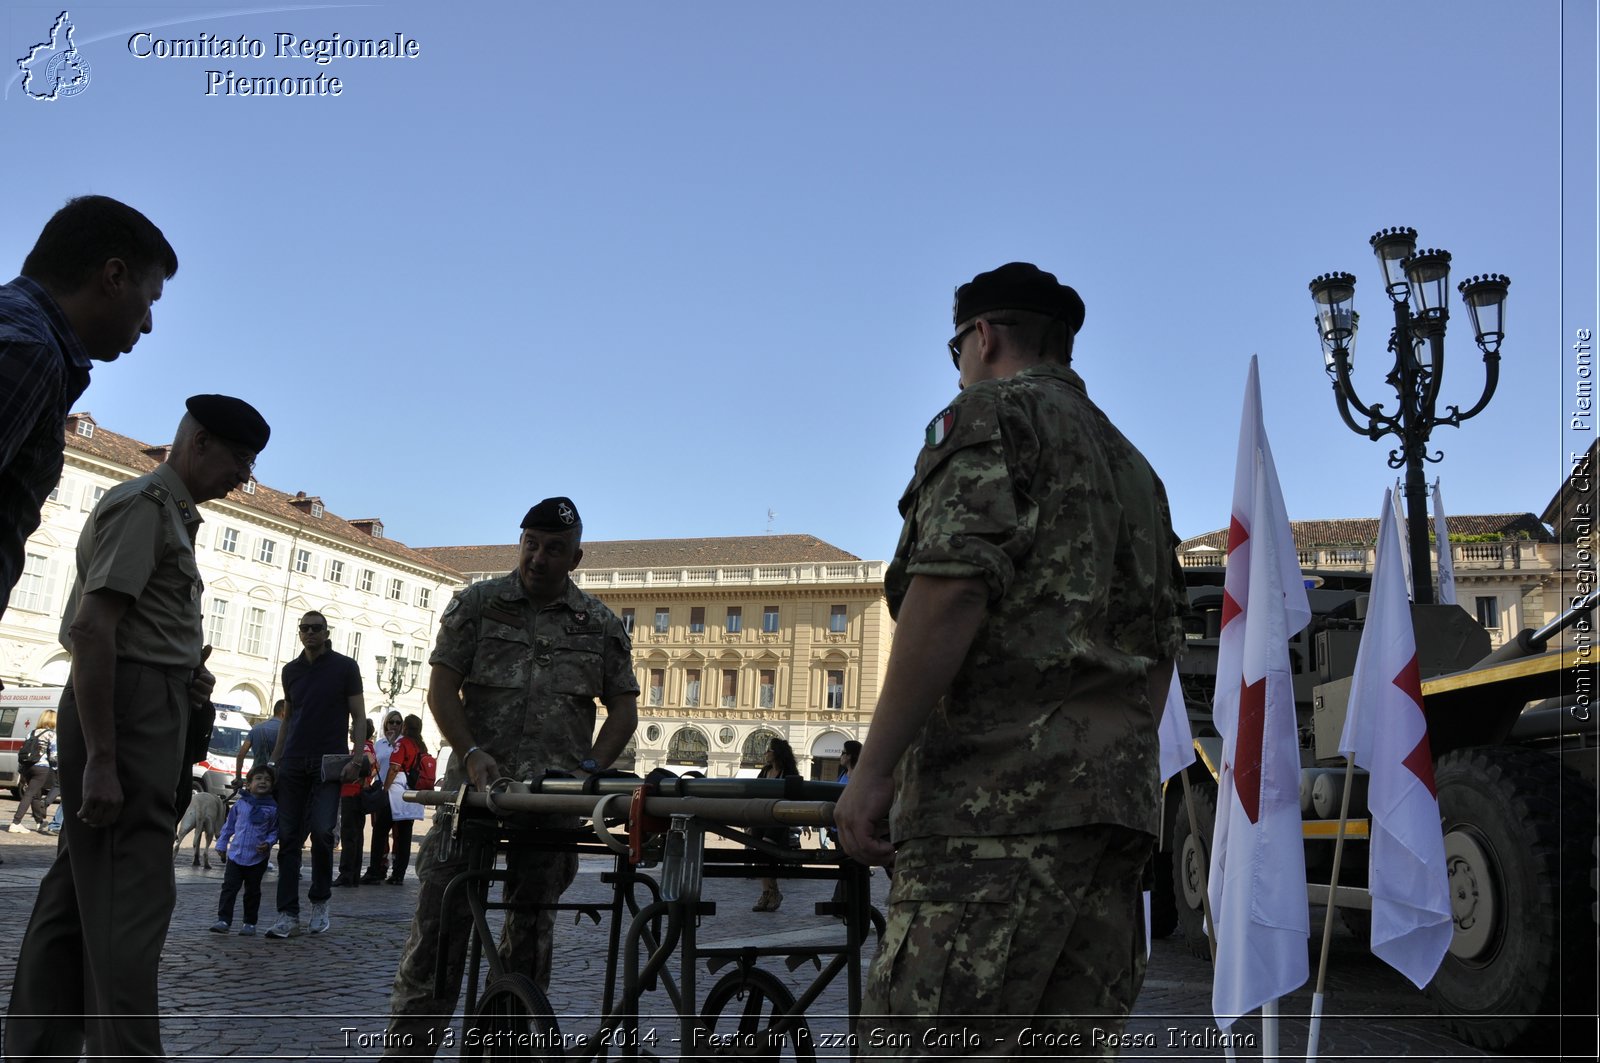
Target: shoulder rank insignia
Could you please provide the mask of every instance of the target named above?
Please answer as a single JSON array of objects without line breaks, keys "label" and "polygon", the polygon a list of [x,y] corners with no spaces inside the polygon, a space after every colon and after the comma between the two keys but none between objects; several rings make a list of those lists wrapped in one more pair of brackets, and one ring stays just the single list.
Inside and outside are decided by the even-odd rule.
[{"label": "shoulder rank insignia", "polygon": [[956,424],[956,414],[952,407],[946,407],[930,421],[926,429],[925,444],[928,448],[939,447],[948,437]]},{"label": "shoulder rank insignia", "polygon": [[165,488],[157,484],[151,483],[140,493],[145,497],[154,501],[158,504],[164,506],[167,502],[170,496],[170,492]]}]

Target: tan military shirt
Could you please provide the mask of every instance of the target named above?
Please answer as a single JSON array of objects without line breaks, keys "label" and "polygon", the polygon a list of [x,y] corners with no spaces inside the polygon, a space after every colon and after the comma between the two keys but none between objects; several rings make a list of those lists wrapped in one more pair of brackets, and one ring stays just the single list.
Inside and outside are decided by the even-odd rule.
[{"label": "tan military shirt", "polygon": [[1156,709],[1147,702],[1145,675],[1153,661],[1174,658],[1182,646],[1182,580],[1164,487],[1143,457],[1089,399],[1080,376],[1065,366],[1047,365],[969,387],[932,422],[900,510],[906,522],[885,582],[892,611],[897,612],[912,575],[982,579],[989,589],[989,612],[952,686],[901,763],[892,827],[895,840],[932,835],[1003,835],[1106,822],[1156,833],[1158,809]]},{"label": "tan military shirt", "polygon": [[148,474],[110,488],[96,506],[80,536],[76,553],[76,579],[64,612],[59,641],[71,652],[69,633],[83,594],[105,589],[126,595],[133,600],[115,632],[117,657],[163,667],[198,668],[202,662],[203,627],[201,601],[204,586],[196,561],[193,539],[202,519],[189,491],[170,464],[163,464]]},{"label": "tan military shirt", "polygon": [[[456,595],[444,612],[430,664],[443,665],[463,675],[463,704],[468,724],[479,746],[494,756],[503,773],[520,780],[537,779],[546,769],[571,770],[589,753],[594,732],[596,697],[608,704],[615,698],[639,693],[632,666],[630,641],[619,619],[599,600],[580,591],[569,579],[564,597],[537,609],[528,599],[515,573],[469,586]],[[446,789],[461,785],[460,759],[467,750],[453,750],[445,781]]]}]

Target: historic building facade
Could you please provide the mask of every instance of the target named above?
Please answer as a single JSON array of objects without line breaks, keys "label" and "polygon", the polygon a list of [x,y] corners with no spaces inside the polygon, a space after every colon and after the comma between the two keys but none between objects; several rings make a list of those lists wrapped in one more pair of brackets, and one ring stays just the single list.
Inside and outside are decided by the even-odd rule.
[{"label": "historic building facade", "polygon": [[[803,775],[833,779],[843,741],[865,737],[888,659],[892,626],[883,592],[884,562],[863,560],[817,539],[799,534],[742,537],[588,542],[574,582],[612,607],[632,634],[635,671],[640,685],[639,727],[633,748],[634,770],[642,774],[658,766],[722,777],[755,774],[773,737],[791,742]],[[423,553],[475,580],[503,574],[515,566],[516,546],[422,548]]]},{"label": "historic building facade", "polygon": [[[441,563],[384,536],[381,520],[345,520],[328,511],[319,498],[287,494],[252,481],[223,498],[200,506],[204,519],[195,544],[204,586],[205,641],[214,648],[207,666],[219,677],[214,700],[254,716],[265,715],[281,694],[281,667],[300,652],[297,624],[305,610],[320,609],[328,619],[335,647],[361,664],[370,711],[387,701],[377,682],[378,658],[390,672],[397,657],[418,663],[416,686],[395,700],[396,708],[428,720],[428,736],[438,737],[425,706],[426,660],[439,614],[465,577]],[[7,686],[62,685],[68,680],[69,660],[58,639],[62,611],[74,579],[76,542],[91,510],[109,486],[146,474],[165,458],[166,447],[146,444],[98,426],[87,412],[68,418],[64,472],[27,544],[24,572],[0,621],[0,674]]]},{"label": "historic building facade", "polygon": [[[1567,577],[1562,551],[1547,528],[1532,513],[1446,516],[1451,541],[1448,545],[1454,571],[1457,603],[1484,626],[1496,648],[1525,628],[1538,628],[1562,612],[1562,584]],[[1302,570],[1370,574],[1374,565],[1378,522],[1375,518],[1290,522]],[[1187,567],[1206,567],[1222,564],[1228,534],[1224,528],[1182,541],[1179,547],[1180,561]],[[1438,543],[1431,552],[1433,573],[1438,572]]]}]

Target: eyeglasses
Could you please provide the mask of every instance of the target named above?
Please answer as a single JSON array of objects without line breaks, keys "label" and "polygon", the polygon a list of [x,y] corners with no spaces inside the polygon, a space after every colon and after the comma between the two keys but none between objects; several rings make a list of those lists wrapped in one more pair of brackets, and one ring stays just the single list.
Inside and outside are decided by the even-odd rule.
[{"label": "eyeglasses", "polygon": [[959,373],[960,363],[961,345],[966,335],[976,328],[976,321],[956,333],[946,344],[951,355],[953,363]]},{"label": "eyeglasses", "polygon": [[302,633],[311,633],[320,632],[326,630],[326,624],[315,624],[301,623],[298,630]]}]

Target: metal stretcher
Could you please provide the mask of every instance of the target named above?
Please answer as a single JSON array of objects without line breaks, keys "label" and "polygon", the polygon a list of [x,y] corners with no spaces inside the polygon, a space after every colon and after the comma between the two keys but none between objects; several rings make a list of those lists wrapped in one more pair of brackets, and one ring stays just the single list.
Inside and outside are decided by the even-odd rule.
[{"label": "metal stretcher", "polygon": [[[851,1022],[860,1011],[861,948],[869,927],[881,937],[884,917],[870,906],[868,870],[833,849],[825,853],[787,848],[762,837],[761,828],[830,828],[841,784],[797,780],[641,778],[628,776],[499,783],[487,793],[472,790],[407,792],[406,800],[436,806],[451,823],[453,847],[468,864],[446,887],[445,907],[465,903],[472,916],[460,1058],[510,1060],[678,1058],[699,1059],[816,1059],[816,1045],[804,1012],[843,970]],[[500,864],[501,855],[528,850],[611,855],[614,868],[600,877],[613,887],[609,903],[559,903],[534,907],[610,922],[600,1025],[591,1031],[563,1032],[545,995],[527,972],[507,970],[493,943],[488,912],[521,907],[489,900],[489,886],[512,877]],[[843,882],[843,902],[819,902],[815,912],[841,918],[841,936],[801,943],[700,945],[700,922],[716,913],[716,903],[701,899],[704,879],[769,877]],[[678,1024],[674,1032],[641,1025],[641,997],[662,991]],[[781,957],[791,972],[810,962],[818,972],[798,996],[759,962]],[[567,830],[526,824],[531,816],[576,816],[589,820],[585,827]],[[701,998],[698,990],[701,963],[710,975],[733,963]],[[733,840],[745,848],[706,848],[707,833]],[[445,942],[441,940],[436,978],[443,986]],[[480,997],[479,984],[485,959],[489,972]]]}]

